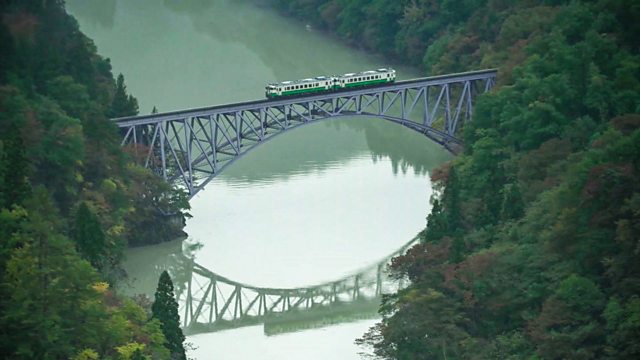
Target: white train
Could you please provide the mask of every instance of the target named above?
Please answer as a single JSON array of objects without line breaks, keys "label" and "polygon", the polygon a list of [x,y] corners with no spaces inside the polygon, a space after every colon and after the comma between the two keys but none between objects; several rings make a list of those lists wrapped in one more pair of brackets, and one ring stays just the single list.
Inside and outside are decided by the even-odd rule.
[{"label": "white train", "polygon": [[265,94],[267,98],[274,98],[286,96],[295,96],[305,94],[321,92],[333,91],[347,88],[373,86],[388,83],[394,83],[396,76],[396,71],[390,68],[380,69],[356,73],[352,73],[335,76],[320,76],[312,78],[274,83],[267,84]]}]

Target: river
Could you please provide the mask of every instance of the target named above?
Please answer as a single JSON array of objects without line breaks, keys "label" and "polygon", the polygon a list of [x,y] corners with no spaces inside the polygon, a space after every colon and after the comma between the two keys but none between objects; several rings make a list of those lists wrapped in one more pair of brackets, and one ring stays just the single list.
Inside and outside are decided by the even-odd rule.
[{"label": "river", "polygon": [[[125,267],[131,279],[127,292],[153,294],[160,270],[168,268],[176,279],[182,270],[173,260],[176,254],[188,253],[202,266],[237,281],[263,287],[299,287],[337,279],[390,254],[416,235],[424,227],[432,190],[428,172],[451,157],[443,149],[412,131],[378,119],[355,117],[314,123],[291,131],[249,153],[215,179],[191,201],[193,217],[187,223],[188,240],[129,250]],[[82,31],[93,39],[101,54],[111,59],[114,72],[124,74],[129,91],[138,98],[141,114],[149,113],[154,106],[163,111],[258,99],[264,96],[264,85],[268,82],[367,70],[391,65],[380,58],[345,46],[305,25],[247,1],[217,0],[66,0],[68,11],[77,18]],[[350,322],[269,336],[261,325],[189,336],[186,340],[194,345],[188,356],[198,359],[359,359],[359,349],[353,342],[377,321],[359,317]],[[415,69],[394,66],[400,79],[421,76]]]}]

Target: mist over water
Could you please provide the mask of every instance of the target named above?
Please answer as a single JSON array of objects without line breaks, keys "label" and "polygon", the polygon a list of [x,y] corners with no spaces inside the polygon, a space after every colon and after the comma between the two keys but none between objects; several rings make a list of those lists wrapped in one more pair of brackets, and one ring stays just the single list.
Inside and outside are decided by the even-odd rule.
[{"label": "mist over water", "polygon": [[[263,287],[288,287],[309,285],[338,278],[377,261],[403,245],[424,227],[432,190],[428,172],[451,157],[439,146],[405,128],[377,119],[357,117],[323,121],[293,130],[262,145],[234,163],[191,201],[193,218],[187,221],[188,240],[183,244],[179,241],[129,251],[126,267],[133,281],[127,292],[153,294],[159,273],[168,267],[176,282],[183,281],[185,272],[172,256],[188,251],[200,265],[236,281]],[[123,73],[129,90],[138,98],[142,115],[154,107],[166,111],[257,99],[264,97],[264,85],[268,82],[373,69],[389,65],[379,58],[346,47],[323,34],[305,29],[305,24],[284,18],[265,8],[257,7],[248,1],[211,0],[67,0],[68,11],[78,19],[82,31],[94,40],[101,54],[110,58],[115,73]],[[191,355],[199,359],[296,358],[319,359],[358,359],[357,349],[353,343],[375,321],[363,321],[268,337],[259,326],[188,337],[200,348]],[[421,76],[415,70],[397,67],[399,79]]]}]

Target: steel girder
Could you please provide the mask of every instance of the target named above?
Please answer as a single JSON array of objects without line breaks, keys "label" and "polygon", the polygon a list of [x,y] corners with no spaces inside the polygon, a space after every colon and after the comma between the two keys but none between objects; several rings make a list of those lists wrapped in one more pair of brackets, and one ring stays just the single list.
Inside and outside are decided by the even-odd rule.
[{"label": "steel girder", "polygon": [[160,114],[114,119],[123,134],[122,146],[130,146],[144,164],[166,180],[185,188],[192,197],[225,168],[253,148],[277,135],[302,125],[324,119],[349,116],[364,116],[381,118],[398,124],[418,132],[448,148],[453,144],[461,144],[458,135],[462,126],[472,118],[474,101],[477,95],[489,91],[495,83],[496,70],[485,70],[473,72],[403,81],[378,87],[360,88],[301,97],[256,101]]},{"label": "steel girder", "polygon": [[252,286],[228,279],[211,271],[189,259],[183,259],[188,268],[187,284],[177,287],[176,293],[182,319],[182,326],[192,332],[205,331],[213,331],[260,323],[272,316],[295,312],[311,312],[338,304],[342,305],[380,299],[382,294],[395,291],[404,286],[403,282],[390,279],[387,272],[387,265],[392,258],[404,253],[411,246],[417,242],[419,238],[414,238],[392,254],[376,263],[338,280],[302,288],[266,288]]}]

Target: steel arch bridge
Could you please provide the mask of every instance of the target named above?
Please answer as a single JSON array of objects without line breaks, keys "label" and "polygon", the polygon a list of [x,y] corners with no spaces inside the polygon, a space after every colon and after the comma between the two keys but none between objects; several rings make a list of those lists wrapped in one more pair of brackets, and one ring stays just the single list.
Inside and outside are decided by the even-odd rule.
[{"label": "steel arch bridge", "polygon": [[337,280],[302,288],[272,288],[258,287],[234,281],[209,270],[186,257],[182,259],[187,268],[187,284],[182,284],[176,291],[183,328],[189,333],[210,332],[257,324],[289,314],[295,315],[314,313],[324,314],[323,310],[338,306],[348,307],[368,302],[377,311],[381,295],[395,291],[404,286],[403,281],[391,279],[388,275],[387,266],[392,258],[405,253],[407,249],[419,241],[416,237],[396,251],[376,263]]},{"label": "steel arch bridge", "polygon": [[381,86],[350,89],[304,96],[269,100],[262,100],[148,115],[113,119],[123,134],[122,146],[129,146],[145,165],[168,181],[186,189],[191,197],[204,188],[206,184],[237,159],[265,141],[294,128],[323,119],[357,115],[381,118],[401,125],[418,132],[451,150],[452,146],[462,144],[457,135],[461,127],[471,119],[476,96],[490,90],[495,83],[497,69],[476,71],[401,81]]}]

